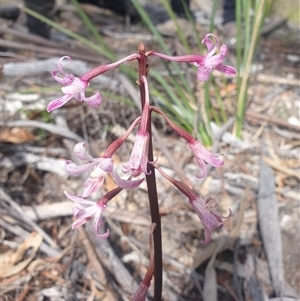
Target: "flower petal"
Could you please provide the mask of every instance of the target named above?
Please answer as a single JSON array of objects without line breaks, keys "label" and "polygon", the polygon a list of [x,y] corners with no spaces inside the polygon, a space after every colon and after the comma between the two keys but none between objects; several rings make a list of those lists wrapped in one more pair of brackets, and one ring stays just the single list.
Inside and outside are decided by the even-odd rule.
[{"label": "flower petal", "polygon": [[73,222],[72,226],[72,230],[74,230],[74,229],[79,227],[85,224],[88,220],[84,219],[80,219],[76,220],[75,222]]},{"label": "flower petal", "polygon": [[[68,198],[76,203],[77,203],[83,207],[87,207],[91,206],[95,204],[95,202],[84,199],[81,197],[79,197],[75,195],[71,194],[66,191],[64,191],[64,193]],[[78,210],[76,209],[72,209],[75,210],[77,211],[78,214]],[[74,214],[74,211],[73,212]]]},{"label": "flower petal", "polygon": [[96,91],[94,95],[90,97],[87,97],[83,98],[83,101],[87,103],[90,107],[96,107],[100,105],[102,101],[102,97],[100,93],[98,92],[100,91]]},{"label": "flower petal", "polygon": [[217,70],[227,76],[237,75],[236,74],[236,69],[234,67],[221,65],[221,66],[216,67],[216,71]]},{"label": "flower petal", "polygon": [[97,167],[101,168],[104,172],[109,173],[107,172],[112,172],[113,168],[113,159],[111,158],[100,158],[99,163],[99,165]]},{"label": "flower petal", "polygon": [[131,172],[136,176],[137,176],[141,173],[149,174],[148,170],[147,172],[148,156],[149,135],[148,133],[144,134],[138,132],[135,138],[135,142],[131,153],[130,158],[128,163],[123,165],[123,172],[126,173]]},{"label": "flower petal", "polygon": [[89,152],[87,144],[84,142],[80,142],[76,144],[74,148],[74,152],[77,157],[82,160],[92,161],[94,160],[93,156]]},{"label": "flower petal", "polygon": [[114,170],[113,169],[112,174],[114,179],[117,185],[122,188],[127,189],[134,189],[138,187],[144,180],[145,179],[131,180],[126,180],[122,179],[118,176],[116,171]]},{"label": "flower petal", "polygon": [[206,65],[198,65],[197,79],[202,82],[206,82],[209,78],[210,75],[212,71],[212,67],[208,65],[204,64]]},{"label": "flower petal", "polygon": [[82,209],[76,206],[74,207],[72,207],[72,209],[74,217],[77,217],[75,216],[79,213],[80,209],[81,211]]},{"label": "flower petal", "polygon": [[[214,55],[217,50],[219,46],[219,41],[217,37],[213,34],[210,33],[206,35],[202,41],[202,44],[205,44],[207,47],[208,53],[206,55],[207,59],[208,58]],[[216,43],[214,45],[214,43],[210,37],[213,37],[215,39]]]},{"label": "flower petal", "polygon": [[58,62],[58,69],[61,74],[65,76],[69,75],[65,73],[62,67],[62,63],[64,59],[66,59],[70,62],[68,63],[72,63],[72,61],[71,57],[67,56],[64,56],[60,58]]},{"label": "flower petal", "polygon": [[208,151],[199,141],[195,140],[193,143],[189,143],[189,146],[192,150],[194,154],[196,160],[202,172],[198,177],[202,177],[206,175],[206,167],[204,162],[205,162],[215,167],[222,167],[224,164],[224,159],[220,158],[218,154],[213,154]]},{"label": "flower petal", "polygon": [[59,108],[61,107],[71,99],[72,99],[73,96],[71,95],[65,95],[61,97],[50,102],[47,107],[47,111],[48,113],[55,109]]},{"label": "flower petal", "polygon": [[190,199],[189,201],[195,211],[199,217],[201,221],[204,226],[205,232],[205,240],[201,242],[205,244],[210,241],[211,237],[211,232],[214,230],[223,226],[222,217],[216,210],[212,209],[208,206],[207,205],[201,197],[198,197],[194,199]]},{"label": "flower petal", "polygon": [[205,234],[204,232],[205,238],[204,240],[201,240],[201,243],[205,245],[209,243],[211,239],[211,235],[212,231],[206,227],[204,225]]},{"label": "flower petal", "polygon": [[[69,85],[73,82],[75,78],[73,74],[69,74],[65,73],[62,67],[62,62],[64,59],[68,59],[70,63],[72,62],[71,58],[68,56],[63,56],[63,57],[59,59],[58,66],[58,71],[53,71],[52,74],[53,78],[58,82],[64,85]],[[63,76],[62,78],[58,76],[57,75],[59,71]]]},{"label": "flower petal", "polygon": [[96,205],[99,206],[100,206],[96,212],[94,218],[93,229],[96,236],[102,239],[105,239],[109,236],[110,232],[108,228],[104,234],[99,234],[99,231],[104,224],[104,222],[102,218],[102,213],[105,208],[104,205],[102,206],[99,204]]},{"label": "flower petal", "polygon": [[80,87],[76,86],[71,84],[71,85],[66,86],[61,88],[62,92],[67,95],[72,95],[73,97],[77,94],[80,93],[81,90]]},{"label": "flower petal", "polygon": [[76,165],[73,161],[69,160],[67,160],[65,164],[65,168],[67,172],[68,173],[73,176],[77,176],[81,174],[86,171],[91,170],[94,166],[98,164],[97,160],[90,163],[82,165]]},{"label": "flower petal", "polygon": [[100,189],[104,182],[104,176],[100,177],[91,177],[90,175],[90,177],[86,179],[83,185],[84,186],[84,190],[82,194],[82,197],[85,198],[89,196]]},{"label": "flower petal", "polygon": [[76,218],[79,219],[85,219],[89,218],[94,215],[97,209],[96,203],[94,201],[94,204],[81,210],[76,214]]}]

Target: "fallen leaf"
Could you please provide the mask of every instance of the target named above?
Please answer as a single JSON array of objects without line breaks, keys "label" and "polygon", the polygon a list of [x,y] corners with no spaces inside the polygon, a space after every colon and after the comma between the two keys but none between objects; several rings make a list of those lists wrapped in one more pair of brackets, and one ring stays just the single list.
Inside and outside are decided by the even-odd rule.
[{"label": "fallen leaf", "polygon": [[[21,243],[18,248],[14,251],[10,250],[0,255],[0,261],[2,264],[0,271],[0,278],[6,278],[19,273],[32,261],[36,254],[44,238],[39,234],[34,232],[29,235],[30,236]],[[22,260],[27,250],[31,249],[30,256],[24,260]]]},{"label": "fallen leaf", "polygon": [[0,142],[8,142],[16,144],[19,144],[36,140],[36,138],[34,135],[22,128],[20,128],[16,127],[12,128],[1,126],[0,129]]}]

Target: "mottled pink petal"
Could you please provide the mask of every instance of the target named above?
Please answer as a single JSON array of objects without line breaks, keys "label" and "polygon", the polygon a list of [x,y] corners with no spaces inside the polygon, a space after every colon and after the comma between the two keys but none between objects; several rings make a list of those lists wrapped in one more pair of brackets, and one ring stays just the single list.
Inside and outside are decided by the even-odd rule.
[{"label": "mottled pink petal", "polygon": [[212,71],[212,67],[210,66],[206,66],[207,65],[203,66],[200,66],[198,67],[197,78],[199,81],[204,82],[208,80],[210,75]]},{"label": "mottled pink petal", "polygon": [[61,97],[50,102],[47,107],[47,111],[48,113],[55,109],[59,108],[63,106],[65,104],[71,99],[72,99],[73,96],[71,95],[65,95]]},{"label": "mottled pink petal", "polygon": [[90,177],[86,179],[83,185],[84,187],[84,189],[82,193],[82,197],[85,198],[89,196],[100,189],[102,186],[104,182],[104,176],[100,177],[91,177],[90,175]]},{"label": "mottled pink petal", "polygon": [[96,210],[97,210],[96,203],[94,203],[94,204],[81,210],[76,214],[76,218],[80,219],[84,219],[88,218],[94,214],[95,214]]},{"label": "mottled pink petal", "polygon": [[62,67],[62,63],[64,59],[68,60],[70,64],[71,62],[72,64],[72,60],[71,57],[67,56],[64,56],[60,58],[58,62],[58,69],[61,74],[65,76],[69,74],[67,74],[65,73]]},{"label": "mottled pink petal", "polygon": [[72,230],[73,230],[85,224],[88,220],[84,219],[80,219],[76,220],[75,222],[73,222],[72,226]]},{"label": "mottled pink petal", "polygon": [[138,132],[136,136],[135,141],[128,164],[123,165],[123,172],[125,173],[132,172],[133,176],[137,176],[143,172],[145,174],[149,174],[148,170],[147,172],[148,156],[149,139],[149,135],[147,132],[146,134],[142,134]]},{"label": "mottled pink petal", "polygon": [[83,199],[82,197],[79,197],[75,195],[71,194],[66,191],[64,191],[64,194],[71,200],[77,203],[83,207],[87,207],[91,206],[96,203],[95,202]]},{"label": "mottled pink petal", "polygon": [[208,203],[204,201],[201,197],[197,197],[197,198],[188,200],[190,203],[202,222],[205,230],[205,240],[201,242],[205,244],[206,244],[210,241],[211,237],[211,232],[214,230],[223,226],[222,215],[215,210],[210,207]]},{"label": "mottled pink petal", "polygon": [[113,162],[112,158],[101,158],[101,161],[100,159],[98,167],[100,168],[107,173],[110,172],[112,172],[113,168]]},{"label": "mottled pink petal", "polygon": [[209,243],[211,239],[211,237],[212,231],[206,227],[204,225],[204,229],[205,233],[204,231],[205,239],[200,241],[202,242],[201,243],[205,245]]},{"label": "mottled pink petal", "polygon": [[99,207],[95,214],[94,218],[93,229],[96,236],[102,239],[106,239],[109,235],[110,233],[108,228],[105,233],[101,234],[99,234],[99,231],[104,224],[104,222],[102,218],[102,213],[105,208],[105,206],[103,205],[97,204],[98,208]]},{"label": "mottled pink petal", "polygon": [[64,78],[62,78],[58,76],[57,77],[58,71],[56,70],[51,73],[53,78],[58,82],[62,84],[64,84]]},{"label": "mottled pink petal", "polygon": [[[205,44],[207,46],[208,54],[207,53],[206,57],[210,57],[215,54],[219,45],[219,41],[217,37],[214,35],[210,33],[206,35],[202,41],[202,44]],[[213,37],[216,41],[215,45],[214,42],[208,37]]]},{"label": "mottled pink petal", "polygon": [[94,95],[90,97],[86,97],[82,100],[86,103],[91,107],[96,107],[100,105],[102,101],[102,97],[98,91],[96,91]]},{"label": "mottled pink petal", "polygon": [[207,59],[205,63],[206,65],[210,65],[213,68],[215,68],[221,65],[226,56],[227,52],[227,46],[223,45],[222,45],[220,53],[211,57]]},{"label": "mottled pink petal", "polygon": [[89,152],[87,144],[84,142],[79,142],[81,143],[77,143],[74,148],[74,152],[77,157],[82,160],[92,161],[94,160],[93,156]]},{"label": "mottled pink petal", "polygon": [[200,169],[200,174],[196,174],[196,175],[198,178],[202,178],[206,176],[207,175],[207,171],[206,164],[204,160],[200,158],[196,158],[196,160]]},{"label": "mottled pink petal", "polygon": [[216,67],[216,71],[217,70],[227,76],[229,76],[236,75],[236,71],[235,68],[234,68],[230,66],[226,66],[223,65]]},{"label": "mottled pink petal", "polygon": [[92,169],[92,168],[98,164],[98,162],[96,161],[86,164],[77,166],[73,161],[69,160],[67,160],[65,164],[65,168],[67,172],[68,173],[73,176],[77,176],[87,171]]},{"label": "mottled pink petal", "polygon": [[200,142],[195,140],[193,143],[189,143],[189,146],[193,152],[201,171],[201,174],[196,176],[200,177],[204,177],[206,174],[206,167],[204,163],[205,162],[215,167],[222,167],[224,164],[224,160],[217,154],[213,154],[208,151]]},{"label": "mottled pink petal", "polygon": [[113,169],[112,174],[114,179],[117,185],[122,188],[130,190],[130,189],[134,189],[138,187],[144,180],[145,179],[131,180],[126,180],[122,179],[118,176],[116,171],[114,170]]},{"label": "mottled pink petal", "polygon": [[74,207],[72,207],[73,214],[76,218],[76,216],[79,212],[79,211],[82,209],[76,206]]},{"label": "mottled pink petal", "polygon": [[[69,56],[63,56],[63,57],[59,59],[58,66],[58,71],[53,71],[52,74],[53,78],[58,82],[64,85],[70,85],[73,81],[75,77],[73,76],[75,75],[65,73],[62,67],[62,61],[65,59],[69,60],[69,63],[73,62]],[[60,72],[63,76],[62,78],[56,75]]]},{"label": "mottled pink petal", "polygon": [[80,87],[72,85],[67,86],[61,88],[61,89],[64,94],[68,95],[72,95],[73,98],[75,96],[73,95],[80,93]]}]

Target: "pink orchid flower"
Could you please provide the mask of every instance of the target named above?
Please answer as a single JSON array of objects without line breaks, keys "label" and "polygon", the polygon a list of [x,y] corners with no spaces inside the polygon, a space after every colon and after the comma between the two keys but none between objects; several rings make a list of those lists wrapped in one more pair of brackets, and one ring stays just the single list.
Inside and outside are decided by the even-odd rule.
[{"label": "pink orchid flower", "polygon": [[[50,112],[53,110],[61,107],[73,98],[80,102],[85,101],[90,107],[96,107],[102,102],[102,98],[99,92],[97,90],[94,95],[90,97],[85,97],[85,90],[89,85],[89,81],[82,78],[75,77],[74,75],[65,73],[62,67],[62,62],[65,58],[70,62],[73,60],[68,56],[63,56],[58,63],[58,70],[52,72],[53,78],[58,82],[65,86],[61,89],[64,94],[64,96],[58,98],[50,102],[47,108],[47,111]],[[62,77],[56,76],[60,72],[64,76]]]},{"label": "pink orchid flower", "polygon": [[133,176],[137,176],[141,174],[141,173],[148,174],[150,173],[147,170],[148,158],[149,138],[149,134],[147,133],[143,134],[139,132],[138,132],[136,136],[135,141],[131,155],[128,163],[123,165],[123,172],[126,173],[131,172]]},{"label": "pink orchid flower", "polygon": [[193,152],[197,162],[200,168],[201,172],[198,176],[200,178],[205,177],[207,173],[206,164],[207,163],[215,167],[221,167],[224,165],[224,161],[219,154],[214,154],[210,152],[203,146],[201,142],[197,140],[190,134],[186,131],[181,128],[171,121],[165,113],[158,108],[151,106],[150,109],[164,117],[164,118],[174,131],[187,141],[189,146]]},{"label": "pink orchid flower", "polygon": [[[224,217],[213,208],[217,205],[213,198],[209,198],[205,201],[199,196],[190,188],[184,183],[180,181],[173,178],[164,172],[155,162],[150,163],[157,169],[162,176],[168,180],[180,191],[186,196],[187,196],[191,205],[199,217],[204,227],[205,231],[205,240],[200,242],[204,243],[202,244],[207,244],[211,239],[211,235],[212,231],[223,226],[222,218],[227,218]],[[231,210],[230,213],[228,217],[231,215]]]},{"label": "pink orchid flower", "polygon": [[135,138],[135,142],[130,157],[128,164],[123,165],[123,172],[126,173],[131,172],[134,177],[135,177],[143,173],[146,175],[150,174],[147,170],[148,161],[149,139],[149,135],[148,128],[150,107],[149,106],[149,90],[147,78],[143,75],[141,79],[145,88],[145,101],[141,117],[141,123],[140,128]]},{"label": "pink orchid flower", "polygon": [[[208,80],[211,73],[213,69],[215,69],[227,76],[235,75],[236,71],[234,67],[224,65],[222,64],[224,59],[225,59],[227,54],[227,50],[228,50],[226,45],[221,46],[218,54],[215,54],[219,47],[219,41],[217,37],[209,32],[204,38],[201,43],[206,45],[208,52],[205,56],[197,55],[190,55],[174,56],[170,56],[160,53],[154,51],[150,54],[172,61],[181,62],[187,62],[192,64],[198,67],[197,78],[200,81],[204,82]],[[216,42],[214,44],[210,37],[214,38]]]},{"label": "pink orchid flower", "polygon": [[102,218],[102,213],[106,207],[106,203],[101,201],[95,202],[84,199],[84,198],[73,195],[65,191],[65,195],[71,200],[78,204],[80,207],[77,206],[73,207],[73,213],[76,220],[72,225],[72,229],[78,228],[83,225],[88,221],[90,221],[94,216],[93,229],[96,236],[102,239],[108,238],[110,232],[109,232],[108,228],[104,234],[100,234],[99,232],[101,228],[104,224],[104,220]]},{"label": "pink orchid flower", "polygon": [[204,227],[205,231],[205,240],[200,242],[204,243],[202,244],[207,244],[211,239],[211,234],[214,230],[219,228],[223,226],[223,223],[222,218],[225,218],[213,208],[213,207],[217,206],[213,198],[209,198],[205,201],[199,196],[191,198],[190,197],[189,201],[191,205],[199,217]]},{"label": "pink orchid flower", "polygon": [[224,165],[224,161],[218,154],[214,154],[210,152],[203,146],[201,142],[194,139],[189,144],[189,146],[193,152],[200,169],[201,172],[197,177],[201,178],[206,176],[207,173],[206,164],[207,163],[212,166],[217,167],[221,167]]},{"label": "pink orchid flower", "polygon": [[76,176],[81,174],[87,171],[92,170],[89,177],[85,181],[83,185],[84,189],[82,196],[84,199],[101,188],[104,182],[107,173],[112,173],[114,179],[118,186],[127,189],[134,189],[139,186],[144,179],[134,180],[135,181],[121,179],[113,169],[113,162],[112,158],[106,158],[102,157],[96,158],[93,157],[88,150],[86,143],[82,142],[75,145],[74,152],[78,158],[85,161],[89,161],[89,163],[83,165],[77,166],[74,162],[70,160],[66,161],[66,171],[71,175]]}]

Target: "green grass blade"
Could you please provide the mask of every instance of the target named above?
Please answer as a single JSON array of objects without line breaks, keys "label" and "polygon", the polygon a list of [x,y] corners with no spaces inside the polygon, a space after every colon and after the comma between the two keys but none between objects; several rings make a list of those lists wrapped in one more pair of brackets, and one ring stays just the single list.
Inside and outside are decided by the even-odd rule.
[{"label": "green grass blade", "polygon": [[250,46],[245,66],[243,75],[239,92],[238,96],[237,109],[237,117],[236,122],[234,126],[234,132],[237,137],[241,138],[242,134],[242,128],[243,122],[246,103],[247,97],[247,90],[249,74],[255,47],[255,42],[257,41],[259,34],[260,23],[262,22],[263,16],[264,14],[265,0],[260,0],[255,17],[252,35]]},{"label": "green grass blade", "polygon": [[176,29],[179,39],[181,42],[187,54],[188,54],[192,51],[191,50],[186,39],[184,34],[177,21],[177,17],[173,11],[169,3],[170,2],[166,0],[162,0],[162,2],[170,18],[174,23],[176,27]]},{"label": "green grass blade", "polygon": [[90,19],[78,3],[78,1],[76,0],[71,0],[76,9],[79,14],[80,17],[92,35],[99,44],[100,45],[105,49],[106,53],[106,57],[111,58],[109,59],[114,60],[118,59],[116,57],[111,51],[98,31],[93,24]]}]

